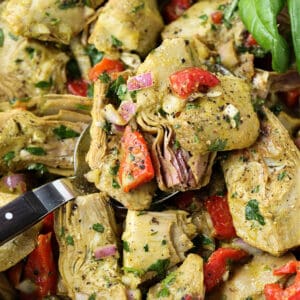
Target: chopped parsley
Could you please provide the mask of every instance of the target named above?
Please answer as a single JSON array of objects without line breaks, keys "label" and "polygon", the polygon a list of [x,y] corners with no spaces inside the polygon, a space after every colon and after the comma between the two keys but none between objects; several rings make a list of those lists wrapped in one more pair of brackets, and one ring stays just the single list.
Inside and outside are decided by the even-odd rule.
[{"label": "chopped parsley", "polygon": [[69,236],[66,236],[65,240],[67,245],[72,245],[73,247],[74,243],[74,240],[72,236],[71,235],[67,235]]},{"label": "chopped parsley", "polygon": [[207,236],[203,234],[201,235],[200,236],[200,243],[203,248],[206,249],[213,251],[214,251],[216,246],[215,245],[214,240]]},{"label": "chopped parsley", "polygon": [[96,300],[96,293],[92,293],[89,297],[88,300]]},{"label": "chopped parsley", "polygon": [[160,298],[161,297],[168,297],[170,294],[169,289],[167,287],[163,287],[158,293],[157,291],[156,297]]},{"label": "chopped parsley", "polygon": [[161,244],[164,245],[168,244],[167,243],[167,241],[166,240],[162,240]]},{"label": "chopped parsley", "polygon": [[96,64],[101,61],[104,55],[104,53],[100,51],[99,52],[93,44],[89,44],[86,48],[85,50],[86,54],[88,54],[89,57],[92,65],[94,66]]},{"label": "chopped parsley", "polygon": [[224,150],[226,146],[227,142],[227,140],[223,140],[219,138],[218,138],[212,142],[208,147],[208,150],[212,152],[215,152]]},{"label": "chopped parsley", "polygon": [[76,104],[76,107],[75,108],[79,110],[90,111],[90,106],[81,104]]},{"label": "chopped parsley", "polygon": [[103,225],[99,223],[95,223],[95,225],[94,223],[92,227],[93,229],[94,230],[98,232],[103,233],[104,231],[104,226]]},{"label": "chopped parsley", "polygon": [[180,148],[181,146],[179,141],[178,140],[174,140],[174,146],[175,150],[181,149]]},{"label": "chopped parsley", "polygon": [[112,46],[117,47],[115,48],[119,48],[123,45],[122,41],[121,41],[115,37],[116,36],[111,35],[111,40]]},{"label": "chopped parsley", "polygon": [[120,187],[119,183],[114,179],[112,179],[112,187],[116,189],[119,189]]},{"label": "chopped parsley", "polygon": [[118,174],[119,168],[120,167],[119,163],[115,164],[117,165],[111,166],[109,171],[111,175],[116,176]]},{"label": "chopped parsley", "polygon": [[51,88],[53,81],[52,83],[52,79],[51,77],[49,81],[40,81],[35,84],[35,87],[42,89],[47,89]]},{"label": "chopped parsley", "polygon": [[[110,83],[106,96],[111,99],[116,100],[114,101],[120,102],[120,99],[121,101],[125,93],[124,86],[126,87],[126,83],[125,79],[121,76],[120,75],[117,79]],[[126,90],[127,92],[127,89]]]},{"label": "chopped parsley", "polygon": [[121,268],[126,272],[128,273],[132,273],[136,276],[138,276],[136,277],[140,276],[144,275],[145,272],[143,270],[135,269],[137,268],[126,267]]},{"label": "chopped parsley", "polygon": [[132,13],[136,13],[144,8],[145,6],[144,2],[142,0],[141,4],[136,6],[132,9]]},{"label": "chopped parsley", "polygon": [[162,106],[160,109],[159,107],[158,113],[163,117],[164,117],[168,114],[163,110]]},{"label": "chopped parsley", "polygon": [[251,100],[253,108],[255,112],[259,112],[262,111],[262,108],[265,102],[265,100],[261,98],[256,98]]},{"label": "chopped parsley", "polygon": [[277,179],[278,181],[282,181],[286,176],[287,175],[286,171],[281,172],[279,175],[278,173]]},{"label": "chopped parsley", "polygon": [[73,8],[77,6],[80,2],[81,1],[75,0],[64,0],[60,1],[60,2],[58,6],[58,8],[63,10]]},{"label": "chopped parsley", "polygon": [[87,95],[88,98],[93,98],[94,96],[94,85],[92,84],[88,84]]},{"label": "chopped parsley", "polygon": [[77,62],[74,58],[73,58],[68,61],[66,66],[67,76],[70,79],[80,79],[81,77],[81,72],[79,66]]},{"label": "chopped parsley", "polygon": [[260,213],[259,208],[259,204],[257,200],[255,199],[251,199],[251,200],[247,202],[245,209],[245,214],[246,220],[253,220],[257,221],[260,225],[265,225],[265,221],[263,216]]},{"label": "chopped parsley", "polygon": [[124,251],[129,252],[130,252],[129,242],[128,244],[128,242],[124,240],[123,243],[123,247]]},{"label": "chopped parsley", "polygon": [[35,49],[31,47],[26,47],[25,50],[29,56],[31,60],[33,58],[35,51]]},{"label": "chopped parsley", "polygon": [[201,24],[205,24],[208,20],[208,18],[207,14],[202,14],[204,15],[199,16],[200,21],[201,19]]},{"label": "chopped parsley", "polygon": [[105,121],[103,125],[102,124],[102,128],[108,135],[111,131],[111,123],[106,120]]},{"label": "chopped parsley", "polygon": [[10,151],[8,152],[2,157],[5,163],[8,164],[9,164],[11,160],[15,158],[15,153],[14,151]]},{"label": "chopped parsley", "polygon": [[149,248],[148,244],[145,244],[144,247],[143,247],[145,252],[149,252]]},{"label": "chopped parsley", "polygon": [[46,152],[43,148],[39,147],[27,147],[23,149],[33,155],[40,156],[46,155]]},{"label": "chopped parsley", "polygon": [[0,28],[0,47],[3,47],[4,43],[5,36],[2,28]]},{"label": "chopped parsley", "polygon": [[168,297],[170,294],[169,290],[169,286],[173,284],[175,282],[176,278],[176,274],[173,272],[172,272],[161,282],[162,288],[156,295],[158,297]]},{"label": "chopped parsley", "polygon": [[60,125],[59,127],[53,129],[53,133],[57,136],[57,138],[61,140],[63,139],[74,138],[79,136],[80,134],[77,132],[69,128],[64,125]]},{"label": "chopped parsley", "polygon": [[241,119],[240,112],[238,112],[234,115],[233,119],[235,122],[236,128],[239,128],[240,122],[241,124]]},{"label": "chopped parsley", "polygon": [[98,76],[98,77],[102,83],[110,83],[111,79],[107,72],[106,71],[102,73]]},{"label": "chopped parsley", "polygon": [[39,163],[32,163],[34,164],[30,164],[27,168],[28,170],[32,170],[37,171],[40,175],[44,175],[43,174],[48,172],[48,171],[47,167],[43,164]]},{"label": "chopped parsley", "polygon": [[167,269],[170,263],[170,260],[168,259],[158,259],[157,261],[148,267],[147,271],[153,271],[157,273],[157,275],[162,276],[163,276]]}]

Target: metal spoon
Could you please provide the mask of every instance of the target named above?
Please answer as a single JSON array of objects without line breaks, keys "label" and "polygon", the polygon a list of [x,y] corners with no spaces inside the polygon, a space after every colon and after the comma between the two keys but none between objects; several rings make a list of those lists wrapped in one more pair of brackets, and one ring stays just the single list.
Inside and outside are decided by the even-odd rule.
[{"label": "metal spoon", "polygon": [[71,178],[67,178],[55,180],[23,194],[4,206],[0,208],[0,245],[1,245],[10,240],[30,227],[38,222],[50,213],[67,202],[73,199],[77,196],[81,194],[91,193],[96,191],[95,186],[88,182],[83,175],[89,170],[87,164],[85,161],[85,154],[88,150],[90,141],[89,126],[80,134],[74,152],[74,166],[75,176]]}]

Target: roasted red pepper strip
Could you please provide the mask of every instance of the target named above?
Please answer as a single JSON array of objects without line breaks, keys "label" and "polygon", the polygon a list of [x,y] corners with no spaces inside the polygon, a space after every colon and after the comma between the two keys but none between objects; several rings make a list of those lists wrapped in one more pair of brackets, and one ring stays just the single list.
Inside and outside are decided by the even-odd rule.
[{"label": "roasted red pepper strip", "polygon": [[231,214],[229,208],[227,198],[218,196],[213,196],[205,199],[205,206],[207,210],[210,215],[215,231],[215,236],[220,239],[230,239],[236,237],[236,232],[233,223]]},{"label": "roasted red pepper strip", "polygon": [[98,79],[99,75],[105,72],[109,74],[123,71],[124,70],[124,66],[122,62],[118,60],[112,60],[107,58],[103,58],[102,60],[90,69],[89,74],[89,79],[93,81],[95,81]]},{"label": "roasted red pepper strip", "polygon": [[258,43],[257,42],[251,34],[250,33],[247,37],[246,41],[245,42],[245,46],[248,47],[258,46]]},{"label": "roasted red pepper strip", "polygon": [[175,20],[179,17],[192,5],[193,1],[189,0],[171,0],[164,8],[163,13],[167,23],[169,23]]},{"label": "roasted red pepper strip", "polygon": [[73,80],[68,82],[67,85],[68,92],[74,95],[86,97],[87,95],[88,85],[87,81],[86,83],[83,79],[76,79],[78,80]]},{"label": "roasted red pepper strip", "polygon": [[36,285],[37,289],[33,294],[28,295],[23,294],[21,299],[29,299],[42,300],[42,298],[48,295],[55,295],[56,293],[58,273],[53,255],[51,243],[51,237],[52,233],[45,234],[40,234],[38,237],[38,246],[29,255],[25,267],[25,279],[29,279],[33,281]]},{"label": "roasted red pepper strip", "polygon": [[226,272],[229,265],[228,262],[235,262],[240,260],[248,256],[247,252],[239,249],[231,248],[220,248],[213,252],[209,258],[207,263],[205,263],[204,268],[204,280],[206,291],[209,291],[223,281],[222,277]]},{"label": "roasted red pepper strip", "polygon": [[294,90],[288,91],[286,94],[285,102],[288,107],[292,107],[296,106],[299,101],[300,104],[299,100],[300,96],[300,89],[296,89]]},{"label": "roasted red pepper strip", "polygon": [[180,98],[186,98],[193,93],[198,91],[202,88],[213,87],[219,84],[219,79],[213,74],[208,71],[201,69],[197,67],[189,67],[182,70],[176,72],[172,74],[169,78],[173,92],[177,94]]},{"label": "roasted red pepper strip", "polygon": [[151,159],[150,154],[147,147],[147,143],[141,133],[137,130],[133,131],[130,126],[126,126],[121,142],[122,157],[118,174],[123,190],[127,192],[153,179],[154,175],[154,170]]},{"label": "roasted red pepper strip", "polygon": [[296,273],[296,276],[293,284],[284,289],[278,284],[277,283],[269,284],[265,285],[264,290],[264,292],[266,300],[299,300],[300,298],[300,261],[290,261],[285,265],[273,271],[274,276],[275,275],[281,275],[292,274]]}]

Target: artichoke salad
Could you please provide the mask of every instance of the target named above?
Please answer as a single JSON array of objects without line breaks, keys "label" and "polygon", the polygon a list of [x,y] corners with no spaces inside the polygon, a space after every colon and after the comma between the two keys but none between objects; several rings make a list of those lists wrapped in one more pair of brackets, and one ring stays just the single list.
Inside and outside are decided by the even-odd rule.
[{"label": "artichoke salad", "polygon": [[[157,1],[153,0],[25,1],[6,0],[0,2],[0,57],[2,64],[0,72],[0,206],[7,204],[21,193],[57,177],[73,175],[73,152],[80,133],[90,124],[91,143],[85,158],[91,170],[85,176],[99,192],[80,196],[20,235],[0,247],[0,299],[137,299],[174,299],[178,300],[227,299],[300,299],[300,250],[299,216],[300,208],[300,149],[299,3],[294,0],[238,0],[179,0]],[[154,201],[159,193],[177,193],[166,202],[159,204]]]}]

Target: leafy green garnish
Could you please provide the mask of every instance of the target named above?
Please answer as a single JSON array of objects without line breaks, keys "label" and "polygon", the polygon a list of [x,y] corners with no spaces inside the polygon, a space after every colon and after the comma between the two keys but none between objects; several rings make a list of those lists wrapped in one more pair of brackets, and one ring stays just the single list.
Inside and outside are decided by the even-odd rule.
[{"label": "leafy green garnish", "polygon": [[110,83],[106,96],[111,99],[115,100],[119,102],[124,94],[123,88],[120,86],[125,85],[126,85],[126,83],[125,79],[121,76],[120,75],[117,79]]},{"label": "leafy green garnish", "polygon": [[35,49],[31,47],[26,47],[25,50],[29,56],[31,60],[33,58],[35,51]]},{"label": "leafy green garnish", "polygon": [[0,28],[0,47],[3,47],[4,43],[4,41],[5,37],[4,32],[2,28]]},{"label": "leafy green garnish", "polygon": [[145,5],[143,1],[142,0],[141,4],[134,7],[131,12],[134,13],[136,13],[144,8]]},{"label": "leafy green garnish", "polygon": [[199,16],[200,21],[201,19],[201,24],[205,24],[208,20],[208,18],[207,14],[202,14],[204,15]]},{"label": "leafy green garnish", "polygon": [[200,241],[201,245],[204,249],[208,249],[209,250],[214,251],[216,246],[215,245],[214,241],[210,238],[207,236],[203,234],[200,237]]},{"label": "leafy green garnish", "polygon": [[77,62],[74,58],[73,58],[69,60],[66,66],[67,76],[70,79],[80,79],[81,77],[81,72],[79,66]]},{"label": "leafy green garnish", "polygon": [[102,128],[108,135],[111,131],[111,123],[109,123],[109,122],[105,120],[105,122],[102,127]]},{"label": "leafy green garnish", "polygon": [[262,110],[262,108],[265,102],[265,100],[261,98],[254,98],[256,99],[251,99],[252,105],[255,112],[261,112]]},{"label": "leafy green garnish", "polygon": [[277,117],[282,110],[283,110],[283,106],[280,104],[274,104],[276,105],[272,105],[270,108],[271,112],[272,111]]},{"label": "leafy green garnish", "polygon": [[9,163],[13,158],[15,158],[15,153],[14,151],[10,151],[8,152],[2,157],[6,164],[10,164]]},{"label": "leafy green garnish", "polygon": [[49,89],[52,85],[53,81],[52,83],[52,79],[51,77],[49,81],[40,81],[35,84],[35,87],[42,89]]},{"label": "leafy green garnish", "polygon": [[145,252],[148,252],[149,251],[149,247],[148,244],[145,244],[144,247],[143,247]]},{"label": "leafy green garnish", "polygon": [[80,135],[79,133],[69,128],[64,125],[60,125],[59,127],[53,129],[53,133],[57,136],[57,138],[61,140],[64,139],[72,138],[77,137]]},{"label": "leafy green garnish", "polygon": [[93,66],[102,60],[104,53],[100,51],[99,52],[93,44],[89,44],[86,48],[85,50],[88,55]]},{"label": "leafy green garnish", "polygon": [[111,79],[107,72],[104,72],[100,74],[98,78],[99,78],[102,83],[110,83],[111,81]]},{"label": "leafy green garnish", "polygon": [[277,177],[278,181],[282,181],[286,176],[287,175],[286,171],[281,172],[280,175],[279,173]]},{"label": "leafy green garnish", "polygon": [[88,300],[96,300],[96,293],[92,293],[89,297]]},{"label": "leafy green garnish", "polygon": [[74,240],[72,236],[71,235],[67,235],[69,236],[66,236],[65,240],[67,245],[72,245],[73,247],[74,243]]},{"label": "leafy green garnish", "polygon": [[147,271],[153,271],[157,273],[157,275],[162,276],[163,276],[170,263],[170,260],[168,259],[158,259],[157,261],[148,267]]},{"label": "leafy green garnish", "polygon": [[169,289],[167,287],[163,287],[158,293],[157,291],[156,297],[160,298],[161,297],[168,297],[170,294]]},{"label": "leafy green garnish", "polygon": [[103,225],[99,223],[95,223],[95,225],[94,223],[92,227],[93,229],[94,230],[98,232],[103,233],[104,231],[104,226]]},{"label": "leafy green garnish", "polygon": [[114,179],[112,179],[112,187],[116,189],[119,189],[120,187],[119,183]]},{"label": "leafy green garnish", "polygon": [[23,149],[25,150],[31,154],[33,155],[40,156],[46,155],[46,151],[43,148],[39,147],[27,147]]},{"label": "leafy green garnish", "polygon": [[246,203],[245,212],[246,220],[253,220],[257,221],[260,225],[265,225],[265,221],[263,216],[260,213],[259,208],[259,204],[257,200],[256,199],[252,199]]},{"label": "leafy green garnish", "polygon": [[111,175],[116,176],[118,173],[120,165],[118,163],[115,165],[110,167],[110,171],[109,169]]},{"label": "leafy green garnish", "polygon": [[227,139],[223,140],[219,138],[218,138],[215,140],[208,146],[208,150],[212,152],[215,152],[224,150],[226,146],[227,142]]},{"label": "leafy green garnish", "polygon": [[130,252],[129,242],[128,244],[128,242],[124,240],[123,243],[123,247],[124,251],[129,252]]},{"label": "leafy green garnish", "polygon": [[39,163],[32,163],[34,164],[30,164],[27,168],[28,170],[32,170],[37,171],[40,175],[44,175],[43,174],[48,172],[48,171],[47,167],[43,164]]},{"label": "leafy green garnish", "polygon": [[235,122],[236,128],[239,128],[240,122],[241,124],[241,119],[240,112],[238,112],[234,115],[233,119]]},{"label": "leafy green garnish", "polygon": [[111,35],[111,40],[112,46],[116,47],[117,48],[121,47],[123,45],[122,41],[121,41],[118,39],[113,35]]},{"label": "leafy green garnish", "polygon": [[128,267],[124,267],[122,268],[125,272],[129,273],[133,273],[135,276],[139,277],[143,275],[144,275],[145,272],[142,270],[134,268]]},{"label": "leafy green garnish", "polygon": [[88,84],[87,95],[88,98],[93,98],[94,96],[94,84],[90,83],[92,84]]}]

